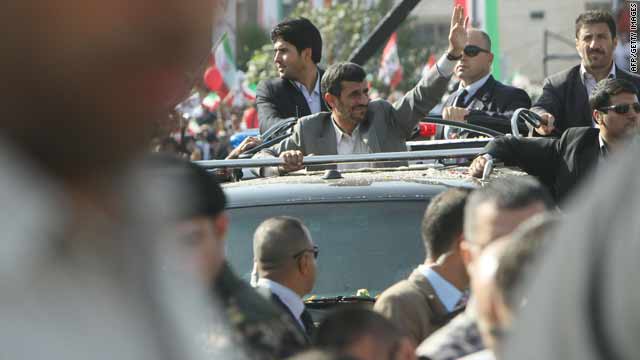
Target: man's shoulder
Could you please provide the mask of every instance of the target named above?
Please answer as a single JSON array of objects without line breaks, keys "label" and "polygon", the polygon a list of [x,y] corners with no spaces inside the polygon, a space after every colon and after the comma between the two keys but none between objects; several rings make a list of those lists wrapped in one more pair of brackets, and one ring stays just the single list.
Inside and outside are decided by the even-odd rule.
[{"label": "man's shoulder", "polygon": [[545,84],[550,84],[554,86],[559,86],[565,83],[570,79],[578,76],[579,74],[580,65],[576,65],[576,66],[563,70],[557,73],[553,74],[549,76],[544,80]]},{"label": "man's shoulder", "polygon": [[512,94],[518,93],[522,93],[528,96],[526,92],[522,89],[517,87],[506,84],[494,79],[495,85],[494,91],[497,91],[505,93],[514,93]]},{"label": "man's shoulder", "polygon": [[635,87],[640,87],[640,76],[638,75],[616,67],[616,77],[628,80],[632,82],[637,86]]},{"label": "man's shoulder", "polygon": [[301,128],[316,127],[323,124],[331,119],[331,112],[319,112],[314,114],[313,114],[302,117],[298,121]]},{"label": "man's shoulder", "polygon": [[267,79],[260,81],[257,87],[257,91],[278,91],[282,90],[286,88],[289,81],[278,77],[274,78]]},{"label": "man's shoulder", "polygon": [[404,279],[394,284],[383,292],[380,296],[380,299],[391,300],[389,299],[419,300],[425,298],[425,296],[429,296],[430,287],[426,278],[420,274],[417,275],[415,271],[406,279]]},{"label": "man's shoulder", "polygon": [[585,137],[595,137],[599,134],[599,130],[597,128],[589,127],[570,127],[562,134],[561,138],[571,139]]}]

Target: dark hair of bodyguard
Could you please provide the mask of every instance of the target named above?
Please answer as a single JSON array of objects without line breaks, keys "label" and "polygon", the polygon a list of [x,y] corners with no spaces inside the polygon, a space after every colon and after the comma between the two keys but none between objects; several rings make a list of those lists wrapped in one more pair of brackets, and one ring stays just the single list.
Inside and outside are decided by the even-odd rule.
[{"label": "dark hair of bodyguard", "polygon": [[347,307],[332,313],[324,319],[315,333],[315,345],[321,348],[340,352],[345,350],[357,342],[365,336],[369,336],[376,340],[381,345],[388,349],[391,354],[398,350],[399,343],[405,335],[397,326],[388,319],[381,315],[371,310],[360,307]]},{"label": "dark hair of bodyguard", "polygon": [[154,176],[170,186],[184,190],[185,197],[182,204],[176,204],[175,208],[177,219],[181,221],[188,220],[199,217],[207,217],[214,218],[224,211],[226,204],[226,197],[221,187],[212,175],[202,167],[191,162],[178,157],[160,154],[154,154],[147,159],[146,164],[147,168],[152,171]]},{"label": "dark hair of bodyguard", "polygon": [[633,83],[625,79],[617,79],[604,79],[598,82],[595,87],[592,94],[589,99],[589,103],[592,109],[595,110],[603,108],[611,105],[610,100],[611,97],[622,93],[638,94],[638,90]]},{"label": "dark hair of bodyguard", "polygon": [[342,62],[340,63],[336,63],[330,66],[325,72],[321,81],[321,87],[327,92],[335,96],[339,97],[342,89],[341,85],[341,81],[361,82],[365,80],[366,76],[366,72],[360,65],[349,62]]},{"label": "dark hair of bodyguard", "polygon": [[299,53],[308,48],[312,49],[312,59],[315,64],[320,63],[322,56],[322,38],[318,29],[307,19],[302,17],[297,19],[286,20],[276,25],[271,32],[271,38],[272,42],[276,42],[279,38],[295,46]]},{"label": "dark hair of bodyguard", "polygon": [[431,259],[435,260],[443,254],[449,252],[457,236],[462,233],[464,221],[464,209],[467,198],[471,192],[469,189],[457,188],[453,188],[441,193],[432,199],[424,214],[421,226],[421,233],[427,255]]},{"label": "dark hair of bodyguard", "polygon": [[575,35],[577,40],[579,32],[583,25],[589,25],[601,23],[605,23],[608,27],[612,38],[616,38],[616,26],[615,21],[612,15],[608,12],[600,10],[591,10],[580,14],[576,19],[575,24]]}]

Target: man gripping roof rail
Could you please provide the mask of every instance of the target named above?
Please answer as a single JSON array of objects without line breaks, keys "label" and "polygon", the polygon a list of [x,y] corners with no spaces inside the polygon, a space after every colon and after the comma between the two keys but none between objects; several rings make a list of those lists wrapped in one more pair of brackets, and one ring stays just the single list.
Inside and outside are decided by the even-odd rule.
[{"label": "man gripping roof rail", "polygon": [[551,191],[557,201],[561,202],[595,168],[607,160],[609,153],[617,152],[628,139],[636,137],[640,120],[640,104],[636,95],[638,90],[630,81],[623,79],[605,79],[598,82],[589,100],[594,119],[600,128],[578,127],[567,129],[559,139],[547,138],[524,138],[509,136],[496,138],[486,145],[484,153],[475,159],[470,166],[469,173],[475,177],[482,177],[488,161],[502,161],[508,166],[518,166],[531,175],[538,177]]},{"label": "man gripping roof rail", "polygon": [[[452,16],[448,51],[419,83],[403,97],[393,105],[384,100],[370,101],[365,70],[355,63],[337,63],[328,68],[322,78],[323,98],[330,107],[332,112],[322,112],[301,118],[294,127],[291,136],[273,147],[259,152],[255,157],[279,157],[284,159],[285,164],[277,168],[262,168],[261,174],[267,176],[299,170],[303,168],[303,156],[312,154],[317,155],[338,155],[406,151],[406,140],[410,137],[415,126],[440,101],[456,63],[461,57],[466,42],[468,18],[464,16],[463,7],[455,6]],[[351,164],[339,165],[338,169],[375,166],[390,166],[386,164]]]}]

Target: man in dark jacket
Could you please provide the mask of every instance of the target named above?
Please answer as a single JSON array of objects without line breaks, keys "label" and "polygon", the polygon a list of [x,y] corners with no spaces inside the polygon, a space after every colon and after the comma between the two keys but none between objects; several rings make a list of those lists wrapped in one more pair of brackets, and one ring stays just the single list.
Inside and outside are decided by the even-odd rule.
[{"label": "man in dark jacket", "polygon": [[[510,117],[517,108],[528,108],[532,105],[528,95],[524,90],[506,85],[494,79],[491,73],[491,66],[493,59],[493,53],[491,53],[491,40],[486,32],[476,29],[470,29],[467,33],[467,40],[460,60],[455,67],[455,75],[461,79],[459,89],[448,97],[444,104],[442,119],[467,122],[471,124],[487,127],[505,133],[510,133]],[[454,129],[447,129],[446,133],[440,136],[453,137]]]},{"label": "man in dark jacket", "polygon": [[541,97],[537,100],[532,109],[541,115],[546,124],[535,131],[541,135],[558,137],[566,130],[571,127],[596,127],[588,100],[594,90],[596,83],[606,78],[626,79],[632,83],[636,88],[640,88],[640,77],[617,68],[613,60],[613,52],[617,43],[615,22],[611,14],[601,11],[588,11],[579,15],[575,24],[576,48],[582,60],[581,64],[551,76],[545,80]]},{"label": "man in dark jacket", "polygon": [[320,82],[323,72],[317,65],[321,61],[322,49],[322,39],[319,31],[308,19],[301,18],[282,22],[271,31],[271,38],[274,48],[274,56],[273,60],[279,74],[279,78],[262,81],[257,88],[256,99],[260,132],[264,133],[269,128],[287,118],[294,117],[301,117],[328,110],[321,94]]},{"label": "man in dark jacket", "polygon": [[546,138],[517,138],[509,136],[497,138],[486,146],[485,154],[475,159],[470,167],[470,175],[478,177],[482,176],[486,162],[492,158],[500,159],[507,165],[515,165],[521,167],[528,173],[537,177],[550,189],[557,200],[562,200],[590,171],[599,162],[606,158],[609,152],[616,151],[621,147],[626,139],[636,134],[640,119],[640,106],[637,95],[637,89],[631,82],[621,79],[606,79],[598,83],[590,100],[590,105],[593,110],[593,117],[600,128],[579,127],[566,130],[560,139]]}]

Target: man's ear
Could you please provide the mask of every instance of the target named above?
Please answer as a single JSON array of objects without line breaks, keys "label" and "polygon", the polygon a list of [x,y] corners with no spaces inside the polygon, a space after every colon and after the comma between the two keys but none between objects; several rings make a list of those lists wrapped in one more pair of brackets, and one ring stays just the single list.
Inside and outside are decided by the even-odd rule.
[{"label": "man's ear", "polygon": [[227,217],[226,213],[223,212],[220,214],[213,220],[214,226],[215,231],[218,236],[219,239],[225,239],[228,230],[229,220],[228,215]]},{"label": "man's ear", "polygon": [[593,118],[596,123],[596,124],[601,125],[602,123],[602,118],[604,114],[601,112],[597,110],[593,110],[592,114]]},{"label": "man's ear", "polygon": [[312,49],[310,48],[306,48],[301,51],[301,56],[304,61],[306,61],[313,62],[312,55]]},{"label": "man's ear", "polygon": [[[324,98],[324,99],[326,103],[329,107],[334,108],[334,104],[336,100],[336,97],[328,92],[326,92],[325,91]],[[326,91],[326,89],[324,90]]]},{"label": "man's ear", "polygon": [[472,260],[472,253],[471,255],[472,249],[470,248],[474,245],[469,244],[467,240],[463,239],[459,244],[460,248],[460,254],[462,258],[462,260],[466,268],[468,269]]}]

